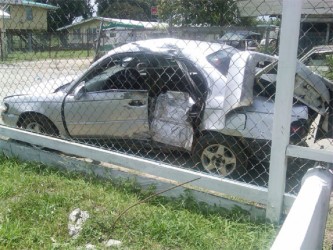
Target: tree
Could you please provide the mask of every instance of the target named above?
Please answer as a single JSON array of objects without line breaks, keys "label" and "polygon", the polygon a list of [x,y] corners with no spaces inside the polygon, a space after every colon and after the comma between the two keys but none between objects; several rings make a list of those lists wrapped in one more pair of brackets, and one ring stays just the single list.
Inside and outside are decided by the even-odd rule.
[{"label": "tree", "polygon": [[150,7],[154,5],[154,0],[96,0],[96,4],[98,4],[97,14],[98,16],[115,18],[126,19],[130,19],[144,21],[151,21]]},{"label": "tree", "polygon": [[161,20],[170,22],[171,21],[173,25],[179,25],[183,26],[196,25],[221,26],[233,24],[240,24],[244,25],[253,22],[254,19],[249,18],[245,19],[239,17],[237,8],[236,1],[232,0],[158,0],[158,15]]},{"label": "tree", "polygon": [[84,18],[88,18],[92,16],[93,10],[89,0],[77,0],[73,1],[63,0],[39,0],[38,2],[52,5],[60,7],[57,10],[48,12],[48,31],[55,31],[59,28],[71,24],[75,18],[81,16]]}]

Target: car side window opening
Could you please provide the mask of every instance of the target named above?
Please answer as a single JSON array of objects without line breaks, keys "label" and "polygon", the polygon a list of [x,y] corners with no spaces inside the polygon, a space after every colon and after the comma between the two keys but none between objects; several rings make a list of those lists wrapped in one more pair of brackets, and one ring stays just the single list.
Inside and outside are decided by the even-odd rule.
[{"label": "car side window opening", "polygon": [[329,62],[328,63],[330,54],[320,53],[322,54],[314,54],[310,56],[307,60],[305,60],[304,64],[308,66],[328,66]]},{"label": "car side window opening", "polygon": [[229,66],[232,56],[238,51],[233,48],[227,48],[229,49],[220,50],[214,53],[207,56],[207,58],[208,62],[214,66],[217,70],[225,76],[227,76],[229,68]]},{"label": "car side window opening", "polygon": [[164,93],[167,91],[176,91],[181,92],[188,93],[195,99],[198,99],[194,97],[206,92],[206,88],[205,81],[200,71],[190,62],[186,60],[182,59],[177,59],[170,56],[156,56],[156,55],[149,59],[153,58],[152,62],[146,70],[147,76],[151,84],[152,91],[153,95],[157,95],[160,93]]},{"label": "car side window opening", "polygon": [[160,93],[168,91],[179,91],[188,92],[187,86],[188,84],[183,73],[180,68],[176,60],[170,56],[166,55],[156,54],[139,54],[134,61],[133,59],[128,65],[132,68],[135,68],[145,80],[149,86],[149,93],[151,97],[157,97]]},{"label": "car side window opening", "polygon": [[151,97],[156,96],[162,92],[171,91],[179,91],[188,92],[186,80],[183,73],[180,69],[178,64],[176,60],[168,55],[150,54],[143,53],[136,56],[135,59],[128,63],[128,66],[137,70],[147,83],[149,85],[150,95]]},{"label": "car side window opening", "polygon": [[186,60],[182,60],[180,61],[184,64],[186,72],[189,78],[191,78],[187,80],[190,81],[191,87],[195,93],[195,95],[199,98],[204,98],[207,94],[207,85],[204,77],[197,67],[190,62]]},{"label": "car side window opening", "polygon": [[[115,90],[148,90],[151,97],[157,97],[160,93],[164,93],[168,91],[176,91],[188,93],[194,98],[199,95],[206,92],[204,79],[195,66],[185,60],[179,60],[167,55],[140,53],[128,53],[130,54],[117,55],[103,62],[82,79],[85,83],[86,92],[93,92]],[[185,66],[184,69],[180,67],[180,63]],[[191,80],[187,77],[189,76]]]},{"label": "car side window opening", "polygon": [[130,57],[119,58],[117,57],[112,60],[109,60],[102,64],[94,70],[87,76],[84,78],[85,82],[85,87],[87,92],[93,92],[113,90],[148,90],[144,80],[140,74],[136,69],[128,67],[128,64],[131,59]]}]

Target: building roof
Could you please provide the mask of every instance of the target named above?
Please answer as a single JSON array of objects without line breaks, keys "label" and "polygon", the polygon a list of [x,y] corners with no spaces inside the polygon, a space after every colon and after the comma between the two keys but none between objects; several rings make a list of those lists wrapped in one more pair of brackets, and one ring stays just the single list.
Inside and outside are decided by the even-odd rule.
[{"label": "building roof", "polygon": [[131,29],[143,29],[145,28],[144,25],[137,23],[139,24],[134,23],[118,21],[114,21],[114,20],[111,22],[107,22],[103,24],[102,29],[105,30],[118,28]]},{"label": "building roof", "polygon": [[55,10],[59,8],[58,6],[54,6],[49,4],[39,3],[34,0],[8,0],[4,2],[11,5],[18,5],[29,6],[34,7],[41,8],[49,10]]},{"label": "building roof", "polygon": [[96,21],[96,20],[102,22],[103,20],[103,29],[125,28],[133,29],[142,28],[150,29],[155,28],[165,28],[169,26],[165,23],[153,22],[147,22],[134,20],[124,19],[107,18],[101,17],[95,17],[88,19],[65,26],[57,29],[57,31],[60,31],[70,29],[76,27],[78,27],[84,24],[91,22]]},{"label": "building roof", "polygon": [[[121,19],[109,18],[105,18],[107,22],[110,22],[116,24],[128,25],[132,26],[131,25],[139,27],[140,25],[142,28],[151,29],[162,28],[166,28],[168,27],[168,23],[154,22],[141,21],[126,19]],[[105,24],[103,28],[109,28]]]},{"label": "building roof", "polygon": [[[237,5],[241,16],[252,17],[268,15],[280,15],[282,12],[282,6],[283,0],[237,0]],[[302,14],[309,15],[333,15],[333,0],[327,0],[326,1],[320,0],[307,0],[303,2],[302,10]]]}]

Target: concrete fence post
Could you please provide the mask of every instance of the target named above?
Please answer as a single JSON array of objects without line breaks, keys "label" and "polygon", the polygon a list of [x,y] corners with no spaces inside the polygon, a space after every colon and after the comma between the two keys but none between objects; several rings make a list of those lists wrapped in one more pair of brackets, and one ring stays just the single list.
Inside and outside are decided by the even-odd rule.
[{"label": "concrete fence post", "polygon": [[322,249],[327,217],[329,208],[330,196],[332,191],[333,179],[333,174],[331,170],[319,167],[308,170],[308,171],[303,178],[303,183],[300,191],[271,249],[271,250],[290,249],[290,250],[297,249]]},{"label": "concrete fence post", "polygon": [[272,142],[269,175],[268,195],[267,202],[266,218],[273,222],[278,223],[282,214],[283,198],[285,192],[286,174],[287,164],[286,149],[289,143],[292,103],[293,97],[296,67],[297,52],[299,35],[302,4],[303,0],[283,0],[281,32],[279,50],[279,60],[278,65],[276,93],[274,109],[274,121],[272,135]]}]

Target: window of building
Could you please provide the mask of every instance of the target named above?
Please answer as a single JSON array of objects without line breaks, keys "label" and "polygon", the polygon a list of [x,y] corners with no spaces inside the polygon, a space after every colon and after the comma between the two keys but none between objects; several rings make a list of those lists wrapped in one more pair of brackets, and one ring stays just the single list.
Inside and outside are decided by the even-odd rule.
[{"label": "window of building", "polygon": [[90,41],[94,41],[92,40],[96,39],[97,35],[97,29],[95,28],[89,28],[85,31],[87,31],[87,40],[88,42]]},{"label": "window of building", "polygon": [[74,39],[80,40],[81,38],[81,31],[79,27],[78,29],[74,29],[73,33],[74,37]]},{"label": "window of building", "polygon": [[25,8],[26,12],[26,20],[30,20],[29,21],[33,20],[33,14],[32,7],[27,7]]}]

